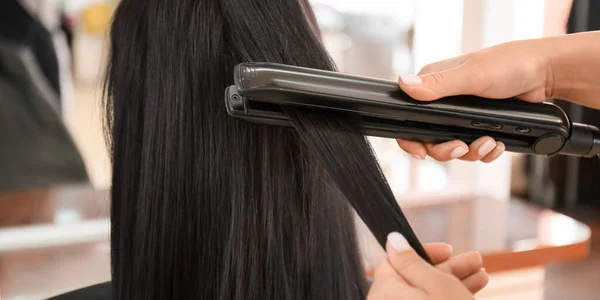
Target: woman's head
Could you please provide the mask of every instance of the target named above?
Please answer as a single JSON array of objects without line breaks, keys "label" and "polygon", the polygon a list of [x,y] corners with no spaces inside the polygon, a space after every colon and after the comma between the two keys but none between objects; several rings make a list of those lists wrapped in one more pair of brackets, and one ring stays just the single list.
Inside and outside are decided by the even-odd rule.
[{"label": "woman's head", "polygon": [[288,109],[296,128],[282,128],[248,123],[228,117],[222,101],[224,88],[232,83],[233,67],[238,63],[248,61],[274,62],[328,70],[335,68],[308,19],[315,20],[307,2],[295,0],[266,1],[262,0],[122,0],[115,14],[111,35],[111,52],[107,80],[107,121],[112,149],[113,165],[111,223],[113,290],[115,299],[360,299],[366,294],[360,257],[356,244],[351,203],[382,242],[387,232],[399,229],[414,245],[418,244],[395,202],[365,141],[353,121],[342,116]]}]

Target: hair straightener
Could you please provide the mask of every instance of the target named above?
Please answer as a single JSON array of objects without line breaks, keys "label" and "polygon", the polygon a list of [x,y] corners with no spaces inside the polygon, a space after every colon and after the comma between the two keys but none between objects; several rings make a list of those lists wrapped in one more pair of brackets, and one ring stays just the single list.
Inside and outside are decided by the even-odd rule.
[{"label": "hair straightener", "polygon": [[282,126],[292,126],[288,116],[282,111],[282,106],[290,106],[333,111],[352,115],[359,119],[364,135],[436,143],[458,139],[468,144],[483,136],[489,136],[504,143],[508,151],[531,154],[548,155],[558,154],[585,157],[600,155],[600,130],[594,126],[572,122],[562,109],[551,103],[534,104],[512,99],[488,99],[467,95],[449,97],[430,102],[416,101],[401,90],[395,82],[340,73],[272,63],[241,63],[234,68],[234,84],[225,89],[225,102],[228,113],[234,117],[257,123]]}]

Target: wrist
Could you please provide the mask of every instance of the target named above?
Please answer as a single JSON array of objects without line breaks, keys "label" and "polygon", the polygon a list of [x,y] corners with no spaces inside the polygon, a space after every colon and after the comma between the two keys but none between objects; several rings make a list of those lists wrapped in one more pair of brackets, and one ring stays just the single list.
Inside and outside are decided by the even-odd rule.
[{"label": "wrist", "polygon": [[597,75],[600,71],[600,65],[598,57],[598,53],[600,53],[600,32],[591,32],[587,33],[572,34],[549,38],[546,46],[547,50],[547,75],[546,96],[571,101],[585,106],[598,107],[600,104],[594,102],[594,97],[598,94],[600,86],[597,80]]},{"label": "wrist", "polygon": [[545,55],[546,67],[546,96],[550,98],[563,99],[568,100],[573,85],[572,80],[572,67],[570,67],[572,58],[571,47],[566,46],[571,36],[566,35],[548,38],[545,47],[546,57]]}]

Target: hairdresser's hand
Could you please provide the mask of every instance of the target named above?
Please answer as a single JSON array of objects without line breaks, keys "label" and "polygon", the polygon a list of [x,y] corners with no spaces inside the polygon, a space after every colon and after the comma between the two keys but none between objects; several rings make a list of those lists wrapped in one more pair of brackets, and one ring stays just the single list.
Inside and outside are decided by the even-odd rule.
[{"label": "hairdresser's hand", "polygon": [[[597,78],[600,73],[600,30],[541,39],[514,41],[458,57],[428,65],[421,70],[418,75],[406,75],[399,78],[400,87],[407,93],[418,100],[429,101],[448,96],[466,94],[498,99],[515,97],[528,102],[541,103],[549,97],[566,100],[595,109],[600,109],[600,85]],[[504,145],[488,137],[482,137],[468,146],[459,140],[435,145],[404,141],[398,141],[401,148],[419,158],[429,155],[438,160],[445,161],[456,158],[471,161],[480,160],[484,162],[490,162],[497,158],[505,149]]]},{"label": "hairdresser's hand", "polygon": [[399,233],[392,233],[388,238],[387,252],[389,256],[375,270],[373,283],[368,296],[368,300],[395,299],[413,299],[417,300],[434,299],[445,299],[454,300],[473,299],[473,293],[479,291],[487,284],[488,278],[487,273],[481,268],[482,264],[481,255],[477,253],[467,253],[450,259],[451,248],[444,244],[429,244],[424,246],[436,266],[432,266],[420,258],[408,245],[405,239]]},{"label": "hairdresser's hand", "polygon": [[[399,77],[399,83],[401,88],[412,97],[419,100],[429,101],[448,96],[468,94],[497,99],[515,97],[530,102],[542,102],[549,96],[547,90],[549,82],[548,56],[542,54],[550,49],[541,49],[538,40],[512,42],[431,64],[426,66],[416,75],[404,75]],[[409,141],[399,140],[398,143],[401,148],[415,157],[422,159],[427,155],[439,161],[446,161],[458,158],[464,160],[490,162],[499,157],[505,149],[504,143],[494,141],[491,137],[482,137],[469,145],[457,140],[439,144],[426,144]]]}]

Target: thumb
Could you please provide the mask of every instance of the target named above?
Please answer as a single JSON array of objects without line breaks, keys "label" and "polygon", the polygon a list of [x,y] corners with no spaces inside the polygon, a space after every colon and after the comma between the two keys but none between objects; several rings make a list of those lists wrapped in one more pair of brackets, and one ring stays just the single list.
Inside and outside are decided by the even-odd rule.
[{"label": "thumb", "polygon": [[439,283],[441,273],[436,269],[420,257],[418,255],[415,251],[409,248],[406,239],[399,233],[393,232],[388,235],[388,243],[386,248],[388,255],[387,260],[397,273],[399,275],[407,282],[411,285],[424,291],[429,293],[433,291]]},{"label": "thumb", "polygon": [[475,71],[470,69],[469,64],[465,63],[453,68],[442,71],[418,75],[411,74],[399,76],[398,83],[403,91],[416,100],[427,101],[436,100],[443,97],[468,94],[473,94],[477,92],[477,88],[481,85],[478,81]]}]

